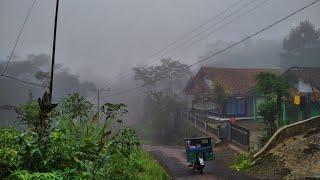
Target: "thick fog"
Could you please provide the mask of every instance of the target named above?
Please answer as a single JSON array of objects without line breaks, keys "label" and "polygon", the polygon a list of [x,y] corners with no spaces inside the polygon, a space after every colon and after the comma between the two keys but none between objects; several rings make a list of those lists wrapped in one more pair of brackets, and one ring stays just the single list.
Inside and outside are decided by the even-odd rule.
[{"label": "thick fog", "polygon": [[[126,0],[110,0],[106,1],[96,0],[69,0],[60,2],[60,7],[57,42],[57,62],[63,64],[73,72],[77,72],[83,80],[95,80],[99,77],[111,79],[119,73],[126,71],[133,65],[140,64],[148,57],[171,42],[217,14],[236,2],[236,0],[200,0],[196,1],[190,0],[163,0],[159,1],[141,0],[130,1]],[[179,48],[174,57],[186,63],[195,62],[204,52],[207,45],[218,40],[229,41],[235,41],[284,16],[310,2],[309,0],[268,0],[258,8],[200,42],[188,48]],[[15,54],[22,56],[29,54],[51,54],[53,17],[55,1],[43,0],[45,1],[37,1],[28,21]],[[0,59],[5,60],[10,53],[21,25],[33,0],[0,0]],[[295,25],[301,20],[308,18],[319,27],[320,21],[318,17],[320,13],[319,6],[314,6],[270,30],[260,35],[255,39],[274,40],[281,40],[289,31]],[[260,3],[260,0],[256,0],[241,11],[242,12]],[[235,10],[251,1],[244,1],[233,9]],[[230,17],[220,24],[222,25],[233,18]],[[167,57],[166,53],[159,57]],[[233,12],[230,10],[225,16]]]},{"label": "thick fog", "polygon": [[[310,0],[244,0],[240,1],[232,0],[134,0],[103,0],[61,0],[59,13],[58,24],[56,57],[57,69],[55,73],[55,81],[54,96],[56,100],[74,90],[96,102],[96,94],[88,90],[97,87],[110,88],[111,92],[105,92],[101,95],[102,101],[126,102],[135,112],[142,111],[141,106],[135,106],[135,104],[144,102],[138,95],[144,94],[143,89],[124,94],[110,95],[142,84],[133,80],[132,67],[153,64],[157,64],[161,58],[171,58],[185,64],[190,64],[196,62],[231,43],[235,42],[284,17],[311,2]],[[23,31],[17,47],[14,53],[14,57],[8,68],[8,74],[34,81],[34,75],[39,71],[49,72],[49,64],[52,48],[54,11],[56,1],[48,0],[37,0]],[[280,66],[280,55],[282,51],[282,42],[292,28],[298,25],[301,20],[309,19],[318,29],[320,25],[320,14],[319,5],[315,5],[296,15],[235,48],[227,51],[208,62],[197,66],[212,65],[222,67],[261,67],[272,68]],[[0,0],[0,53],[1,71],[10,54],[21,26],[33,0]],[[35,88],[2,78],[0,82],[1,88],[0,105],[7,104],[17,104],[26,102],[28,98],[29,88],[34,96],[39,96],[43,89]],[[183,37],[185,34],[214,17],[235,3],[239,3],[206,25],[202,26],[187,37]],[[181,37],[185,38],[155,56],[149,57]],[[12,89],[16,91],[13,96]],[[136,112],[133,116],[138,116]]]}]

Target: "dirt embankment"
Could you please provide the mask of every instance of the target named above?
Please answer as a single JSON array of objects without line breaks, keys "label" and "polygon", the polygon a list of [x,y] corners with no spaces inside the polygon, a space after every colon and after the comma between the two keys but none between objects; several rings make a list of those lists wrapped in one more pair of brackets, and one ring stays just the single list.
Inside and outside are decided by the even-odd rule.
[{"label": "dirt embankment", "polygon": [[296,136],[291,138],[280,144],[265,156],[256,162],[256,163],[252,169],[251,174],[258,177],[265,179],[315,179],[320,178],[320,129],[316,129],[307,134]]}]

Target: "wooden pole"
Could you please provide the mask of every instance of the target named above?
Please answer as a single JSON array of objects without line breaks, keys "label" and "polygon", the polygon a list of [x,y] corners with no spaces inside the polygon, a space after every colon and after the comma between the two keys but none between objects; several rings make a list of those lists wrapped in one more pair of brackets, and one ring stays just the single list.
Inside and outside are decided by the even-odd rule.
[{"label": "wooden pole", "polygon": [[61,0],[56,0],[55,16],[54,25],[54,30],[53,45],[52,54],[51,71],[50,79],[49,92],[49,101],[51,104],[52,99],[53,85],[54,67],[55,62],[55,58],[56,42],[57,25],[58,18],[59,2]]}]

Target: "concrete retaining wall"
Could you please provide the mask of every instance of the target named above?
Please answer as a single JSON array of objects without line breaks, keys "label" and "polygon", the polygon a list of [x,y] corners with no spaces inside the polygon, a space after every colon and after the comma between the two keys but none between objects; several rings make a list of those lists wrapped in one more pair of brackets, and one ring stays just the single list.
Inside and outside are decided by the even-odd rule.
[{"label": "concrete retaining wall", "polygon": [[255,154],[254,155],[254,159],[257,160],[259,159],[269,152],[279,144],[283,142],[287,139],[294,136],[302,134],[304,134],[315,128],[320,127],[320,116],[318,116],[305,120],[292,124],[285,126],[279,129],[269,140],[260,151]]}]

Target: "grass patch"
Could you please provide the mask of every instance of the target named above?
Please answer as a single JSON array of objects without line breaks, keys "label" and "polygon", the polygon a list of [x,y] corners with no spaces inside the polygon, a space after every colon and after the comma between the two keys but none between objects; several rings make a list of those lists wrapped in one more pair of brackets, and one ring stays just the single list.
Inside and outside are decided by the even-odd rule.
[{"label": "grass patch", "polygon": [[161,180],[170,179],[166,172],[165,171],[159,164],[156,160],[154,160],[148,152],[141,150],[137,155],[138,160],[139,164],[141,164],[144,170],[143,172],[139,174],[138,179],[146,180],[153,179]]},{"label": "grass patch", "polygon": [[250,171],[251,169],[251,165],[253,161],[253,158],[251,154],[242,154],[238,155],[234,161],[231,166],[231,168],[237,171],[246,172],[246,173]]}]

